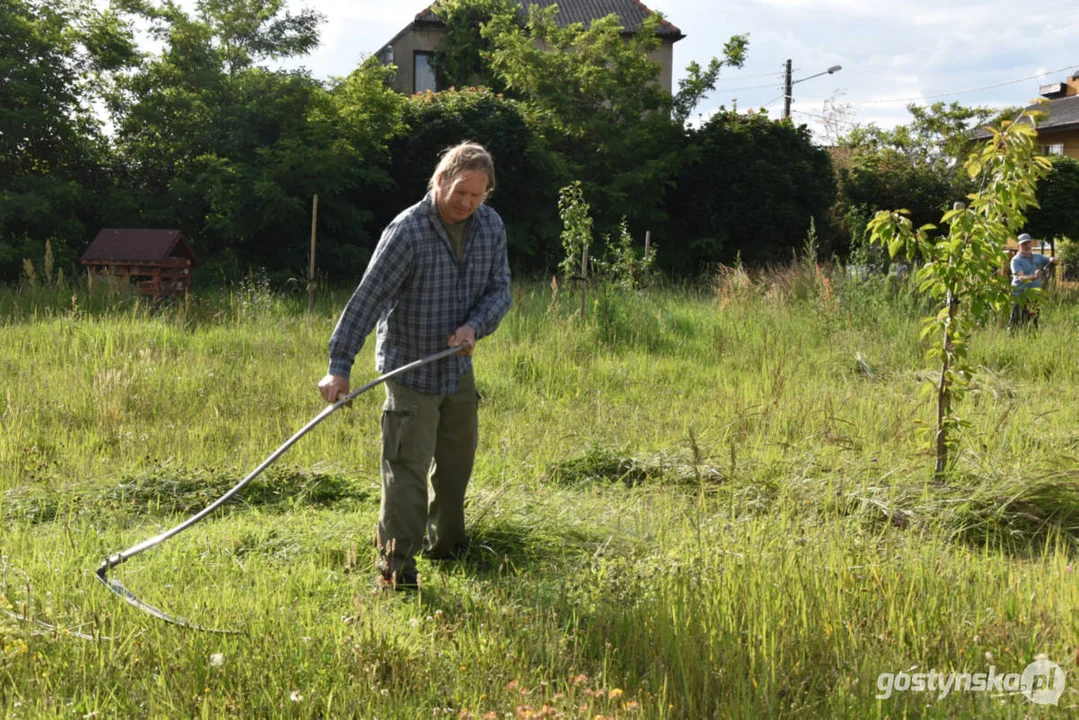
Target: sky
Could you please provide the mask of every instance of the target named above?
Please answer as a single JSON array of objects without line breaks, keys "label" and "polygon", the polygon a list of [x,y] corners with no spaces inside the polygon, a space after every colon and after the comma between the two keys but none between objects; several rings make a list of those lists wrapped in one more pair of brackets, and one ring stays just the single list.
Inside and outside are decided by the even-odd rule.
[{"label": "sky", "polygon": [[[940,101],[999,108],[1026,104],[1038,95],[1039,86],[1062,81],[1079,70],[1079,0],[1049,0],[1031,5],[1005,0],[738,0],[721,3],[696,0],[642,0],[646,6],[662,14],[687,36],[674,45],[675,84],[691,60],[705,66],[733,34],[749,35],[748,59],[742,69],[724,68],[715,90],[696,109],[704,117],[723,105],[743,110],[765,108],[773,118],[782,116],[784,61],[792,59],[792,115],[797,124],[806,123],[821,142],[856,125],[874,123],[886,129],[909,121],[908,103],[927,104]],[[347,75],[363,57],[377,51],[429,4],[429,0],[289,0],[289,9],[313,8],[326,16],[319,49],[289,66],[303,65],[320,79]],[[835,65],[843,66],[839,72],[812,77]]]}]

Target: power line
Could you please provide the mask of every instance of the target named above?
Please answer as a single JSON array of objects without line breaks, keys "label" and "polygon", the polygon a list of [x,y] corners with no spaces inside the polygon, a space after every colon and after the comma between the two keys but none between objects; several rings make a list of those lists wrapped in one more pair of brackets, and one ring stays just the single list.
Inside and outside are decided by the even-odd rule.
[{"label": "power line", "polygon": [[767,102],[760,106],[762,109],[767,107],[773,103],[779,100],[784,98],[784,94],[780,94],[780,95]]},{"label": "power line", "polygon": [[769,77],[781,75],[782,70],[765,73],[761,73],[742,76],[736,77],[738,78],[733,77],[729,79],[730,82],[734,82],[743,80],[756,78],[763,77]]},{"label": "power line", "polygon": [[731,92],[745,90],[752,90],[768,88],[774,88],[783,81],[777,75],[777,82],[764,85],[740,87],[729,88],[719,87],[716,88],[716,92]]},{"label": "power line", "polygon": [[[863,105],[905,102],[915,102],[932,99],[936,99],[975,92],[1019,83],[1079,68],[1079,65],[1070,65],[1064,67],[1014,80],[1007,81],[979,87],[936,94],[904,98],[844,101],[853,105]],[[802,97],[801,100],[824,101],[828,98],[808,98]]]},{"label": "power line", "polygon": [[792,109],[792,113],[794,113],[824,120],[830,120],[824,116],[816,114],[798,110]]},{"label": "power line", "polygon": [[835,118],[831,118],[798,110],[792,110],[792,113],[797,114],[804,115],[821,120],[827,123],[833,123],[838,126],[844,126],[850,129],[855,129],[859,127],[861,123],[837,117]]}]

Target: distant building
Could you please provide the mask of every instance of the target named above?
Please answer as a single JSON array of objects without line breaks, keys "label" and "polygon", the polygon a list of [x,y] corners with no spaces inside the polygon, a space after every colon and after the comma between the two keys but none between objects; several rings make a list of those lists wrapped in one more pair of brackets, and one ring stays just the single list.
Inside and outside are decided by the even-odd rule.
[{"label": "distant building", "polygon": [[[1027,110],[1040,110],[1047,113],[1047,117],[1040,121],[1037,128],[1039,144],[1044,155],[1065,155],[1079,160],[1079,72],[1063,81],[1044,85],[1039,88],[1039,94],[1049,102],[1044,106],[1030,105]],[[985,130],[979,129],[972,136],[977,140],[984,140],[990,136]]]},{"label": "distant building", "polygon": [[1041,87],[1038,92],[1049,101],[1047,109],[1048,117],[1038,125],[1038,139],[1044,153],[1048,155],[1066,155],[1079,160],[1079,72],[1068,78],[1065,82],[1055,83]]},{"label": "distant building", "polygon": [[[433,4],[417,14],[412,22],[404,28],[375,54],[383,65],[394,64],[398,69],[392,85],[396,91],[405,94],[442,90],[438,85],[434,65],[435,56],[447,31],[446,24],[433,12]],[[557,24],[562,28],[578,21],[586,27],[594,20],[613,14],[618,16],[623,25],[623,34],[628,36],[636,33],[643,21],[654,13],[637,0],[528,0],[527,4],[547,7],[553,4],[558,4]],[[669,94],[672,89],[673,63],[673,44],[686,36],[676,27],[664,19],[657,33],[662,45],[649,55],[650,59],[660,64],[660,84]]]},{"label": "distant building", "polygon": [[87,268],[88,280],[92,286],[95,277],[117,279],[133,283],[138,293],[151,296],[157,299],[173,294],[189,293],[191,288],[192,270],[199,262],[180,230],[102,228],[80,259]]}]

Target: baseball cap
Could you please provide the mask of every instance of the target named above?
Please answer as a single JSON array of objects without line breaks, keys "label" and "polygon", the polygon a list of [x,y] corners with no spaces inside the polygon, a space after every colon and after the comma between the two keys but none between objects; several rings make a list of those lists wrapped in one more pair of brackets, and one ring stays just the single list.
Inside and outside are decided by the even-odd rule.
[{"label": "baseball cap", "polygon": [[1017,241],[1019,245],[1026,242],[1033,242],[1033,239],[1031,235],[1027,233],[1023,233],[1018,236]]}]

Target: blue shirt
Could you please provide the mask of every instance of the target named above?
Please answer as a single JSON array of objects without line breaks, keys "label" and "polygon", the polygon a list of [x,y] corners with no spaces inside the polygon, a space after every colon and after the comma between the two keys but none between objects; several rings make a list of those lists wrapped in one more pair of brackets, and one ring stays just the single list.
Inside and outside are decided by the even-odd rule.
[{"label": "blue shirt", "polygon": [[1024,281],[1018,280],[1018,275],[1033,275],[1036,270],[1048,266],[1051,262],[1051,258],[1035,252],[1028,258],[1018,253],[1011,260],[1010,266],[1012,277],[1011,283],[1014,293],[1018,294],[1029,288],[1042,288],[1042,278]]},{"label": "blue shirt", "polygon": [[[462,260],[458,263],[430,191],[423,200],[398,215],[385,229],[360,283],[342,313],[329,342],[329,373],[348,378],[355,358],[368,334],[377,323],[376,368],[382,374],[447,348],[447,337],[465,324],[475,329],[477,339],[493,333],[511,306],[510,280],[504,223],[496,211],[482,203],[472,216]],[[421,392],[440,395],[456,394],[460,377],[471,370],[471,357],[453,355],[400,376],[398,382]]]}]

